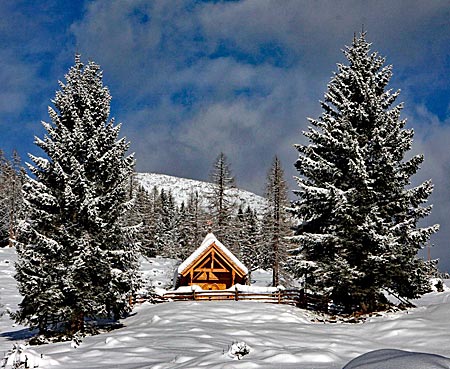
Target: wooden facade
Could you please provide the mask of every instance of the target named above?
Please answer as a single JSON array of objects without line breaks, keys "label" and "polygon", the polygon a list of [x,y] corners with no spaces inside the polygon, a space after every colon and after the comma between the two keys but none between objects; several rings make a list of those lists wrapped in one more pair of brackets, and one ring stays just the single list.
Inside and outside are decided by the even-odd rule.
[{"label": "wooden facade", "polygon": [[198,285],[204,290],[222,290],[227,289],[236,284],[245,284],[247,280],[248,270],[224,245],[220,243],[211,232],[206,237],[201,246],[189,257],[182,263],[178,269],[178,279],[176,287]]}]

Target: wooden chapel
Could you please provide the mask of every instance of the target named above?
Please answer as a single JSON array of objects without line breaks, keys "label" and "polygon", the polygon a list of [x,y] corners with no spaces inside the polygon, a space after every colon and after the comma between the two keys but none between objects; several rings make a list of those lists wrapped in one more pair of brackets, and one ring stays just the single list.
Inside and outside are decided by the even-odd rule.
[{"label": "wooden chapel", "polygon": [[246,267],[215,237],[213,233],[209,233],[205,238],[200,247],[191,254],[178,268],[178,273],[175,287],[198,285],[204,290],[225,290],[238,283],[245,284],[247,280],[248,271]]}]

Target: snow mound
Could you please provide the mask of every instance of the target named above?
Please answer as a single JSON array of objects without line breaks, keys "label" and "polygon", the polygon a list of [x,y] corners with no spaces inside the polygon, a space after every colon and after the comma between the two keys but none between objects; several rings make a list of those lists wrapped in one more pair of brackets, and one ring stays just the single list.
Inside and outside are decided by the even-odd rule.
[{"label": "snow mound", "polygon": [[58,365],[58,362],[54,360],[48,358],[43,355],[39,354],[34,350],[30,349],[28,346],[21,344],[14,344],[13,348],[6,354],[2,362],[0,362],[0,367],[5,369],[26,368],[33,368],[46,367],[50,365]]},{"label": "snow mound", "polygon": [[279,290],[284,290],[285,288],[281,285],[277,287],[267,286],[268,287],[260,286],[253,286],[238,284],[236,284],[228,289],[228,291],[232,291],[237,290],[241,292],[260,293],[273,293],[278,291]]},{"label": "snow mound", "polygon": [[425,369],[446,369],[450,368],[450,358],[434,354],[422,353],[391,349],[380,349],[364,354],[350,361],[343,369]]},{"label": "snow mound", "polygon": [[190,293],[194,291],[203,291],[203,289],[198,285],[192,285],[190,286],[182,286],[178,287],[175,291],[177,292],[184,293]]},{"label": "snow mound", "polygon": [[[450,291],[450,289],[449,287],[445,285],[444,281],[440,278],[431,278],[430,281],[431,288],[433,292],[441,292]],[[440,289],[438,288],[439,286],[440,288]]]}]

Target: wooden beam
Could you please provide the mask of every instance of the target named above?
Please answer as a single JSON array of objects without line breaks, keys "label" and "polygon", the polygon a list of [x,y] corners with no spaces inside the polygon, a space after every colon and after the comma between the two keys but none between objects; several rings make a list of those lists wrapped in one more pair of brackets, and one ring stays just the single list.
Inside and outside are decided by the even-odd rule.
[{"label": "wooden beam", "polygon": [[224,268],[220,269],[216,268],[210,268],[204,267],[206,268],[196,268],[195,267],[194,272],[228,272],[230,271]]}]

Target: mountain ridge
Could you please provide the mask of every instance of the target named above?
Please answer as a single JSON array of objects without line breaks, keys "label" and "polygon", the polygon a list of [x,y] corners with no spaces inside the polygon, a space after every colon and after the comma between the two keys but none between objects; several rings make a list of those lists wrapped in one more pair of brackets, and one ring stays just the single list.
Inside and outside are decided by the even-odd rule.
[{"label": "mountain ridge", "polygon": [[[206,207],[208,194],[211,193],[214,184],[209,182],[191,179],[156,173],[136,173],[136,178],[140,185],[149,193],[153,190],[154,186],[160,190],[170,191],[177,205],[180,205],[187,202],[191,194],[197,191],[202,201],[202,205]],[[249,191],[236,188],[231,188],[229,192],[231,196],[236,198],[237,206],[241,206],[245,209],[248,205],[252,209],[258,211],[263,211],[266,206],[266,202],[265,198]]]}]

